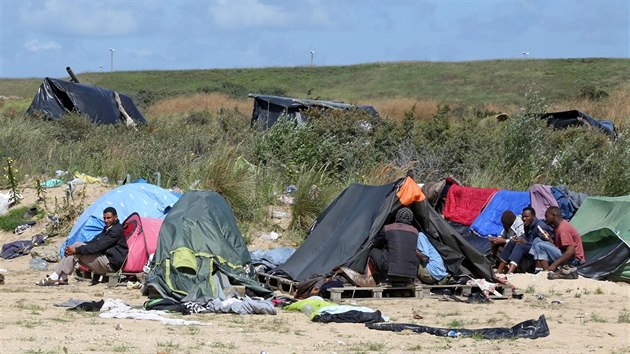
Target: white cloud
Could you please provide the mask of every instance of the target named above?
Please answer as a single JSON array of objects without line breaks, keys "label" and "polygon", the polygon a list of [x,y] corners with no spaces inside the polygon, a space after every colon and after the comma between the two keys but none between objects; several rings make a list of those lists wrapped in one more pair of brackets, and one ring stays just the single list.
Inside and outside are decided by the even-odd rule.
[{"label": "white cloud", "polygon": [[327,27],[334,25],[333,16],[330,11],[331,6],[325,6],[318,1],[298,2],[294,3],[288,2],[277,2],[273,4],[267,4],[260,0],[250,0],[236,1],[220,0],[210,6],[208,12],[214,24],[218,27],[225,30],[242,30],[254,28],[275,29],[300,28],[306,28],[315,26],[322,27]]},{"label": "white cloud", "polygon": [[23,46],[26,50],[33,52],[36,52],[46,50],[56,50],[61,49],[61,45],[58,43],[54,41],[42,41],[38,40],[34,39],[36,40],[30,40],[24,43]]},{"label": "white cloud", "polygon": [[42,3],[38,2],[21,10],[21,21],[30,28],[44,30],[48,33],[55,33],[68,34],[76,36],[106,36],[127,34],[135,30],[138,25],[133,15],[134,9],[116,8],[115,3],[56,1],[47,1]]}]

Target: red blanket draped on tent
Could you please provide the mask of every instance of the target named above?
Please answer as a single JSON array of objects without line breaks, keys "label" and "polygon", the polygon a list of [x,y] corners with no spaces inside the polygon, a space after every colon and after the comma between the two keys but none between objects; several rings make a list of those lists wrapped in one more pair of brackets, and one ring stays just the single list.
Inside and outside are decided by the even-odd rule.
[{"label": "red blanket draped on tent", "polygon": [[455,185],[450,187],[447,196],[445,206],[443,213],[444,217],[448,220],[465,225],[471,225],[476,217],[480,214],[482,210],[498,190],[491,188],[480,188]]}]

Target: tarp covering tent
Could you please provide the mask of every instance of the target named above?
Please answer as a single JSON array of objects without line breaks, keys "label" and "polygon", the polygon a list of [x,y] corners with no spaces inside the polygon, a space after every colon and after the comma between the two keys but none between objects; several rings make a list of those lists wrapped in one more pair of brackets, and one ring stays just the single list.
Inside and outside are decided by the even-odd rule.
[{"label": "tarp covering tent", "polygon": [[620,197],[588,197],[582,204],[572,219],[571,222],[581,234],[586,258],[586,262],[578,268],[578,273],[584,276],[599,279],[619,280],[630,282],[630,196],[622,196]]},{"label": "tarp covering tent", "polygon": [[101,196],[95,201],[81,214],[71,230],[66,240],[61,246],[60,251],[62,255],[66,245],[70,245],[76,242],[86,242],[91,240],[102,231],[105,225],[103,219],[103,210],[107,207],[114,207],[117,211],[119,220],[122,222],[133,213],[136,212],[142,217],[152,217],[159,218],[163,217],[168,211],[178,200],[178,196],[167,190],[151,184],[145,183],[133,183],[118,187]]},{"label": "tarp covering tent", "polygon": [[273,126],[281,116],[285,116],[291,120],[295,120],[299,125],[306,121],[307,117],[302,113],[309,108],[337,109],[346,110],[358,110],[366,112],[373,116],[378,117],[378,113],[374,107],[366,105],[353,105],[340,102],[321,100],[306,99],[249,93],[249,97],[254,97],[254,102],[251,125],[259,127],[263,129],[267,129]]},{"label": "tarp covering tent", "polygon": [[535,210],[537,219],[544,220],[544,216],[547,209],[552,206],[558,206],[558,201],[553,195],[551,190],[551,186],[539,184],[535,184],[529,187],[531,207]]},{"label": "tarp covering tent", "polygon": [[[41,115],[48,119],[58,119],[70,112],[77,112],[88,116],[95,124],[116,124],[120,122],[125,122],[115,99],[115,92],[101,87],[50,78],[45,78],[27,111],[28,114]],[[145,125],[147,122],[130,97],[120,92],[119,96],[124,110],[133,120],[137,124]]]},{"label": "tarp covering tent", "polygon": [[203,191],[189,191],[182,196],[165,218],[160,230],[157,249],[153,260],[154,266],[148,277],[148,284],[154,288],[165,298],[182,302],[207,303],[209,300],[224,297],[218,278],[213,276],[217,271],[225,275],[231,280],[258,293],[269,294],[268,290],[261,287],[255,280],[255,273],[251,263],[250,254],[236,223],[233,213],[225,199],[215,192]]},{"label": "tarp covering tent", "polygon": [[616,129],[613,122],[609,120],[604,120],[596,119],[587,114],[577,110],[572,110],[568,111],[554,112],[547,113],[541,116],[541,119],[546,119],[547,125],[559,129],[566,128],[570,126],[582,126],[589,125],[594,128],[600,129],[607,135],[613,139],[617,137]]},{"label": "tarp covering tent", "polygon": [[134,212],[123,221],[124,232],[129,249],[127,258],[122,268],[122,272],[127,273],[139,273],[143,271],[143,267],[147,264],[150,255],[155,253],[157,246],[159,231],[163,222],[162,218],[141,217],[138,213]]},{"label": "tarp covering tent", "polygon": [[448,191],[443,212],[444,217],[449,220],[455,222],[465,225],[471,225],[487,204],[498,190],[493,188],[480,188],[456,185],[452,185]]},{"label": "tarp covering tent", "polygon": [[507,209],[513,212],[517,215],[521,215],[524,208],[530,205],[530,196],[529,192],[499,190],[492,198],[488,204],[474,221],[470,227],[472,231],[481,236],[499,235],[503,231],[503,227],[501,223],[501,216]]},{"label": "tarp covering tent", "polygon": [[[324,211],[317,219],[311,228],[308,237],[290,258],[273,272],[297,281],[302,281],[317,275],[327,274],[338,266],[345,266],[359,272],[364,272],[369,250],[375,237],[383,225],[394,221],[393,214],[401,205],[396,194],[403,179],[389,184],[378,186],[352,184],[341,193]],[[443,258],[448,271],[455,275],[470,274],[475,277],[491,280],[493,276],[489,261],[474,249],[457,233],[445,221],[426,201],[413,203],[409,206],[414,212],[415,218]]]}]

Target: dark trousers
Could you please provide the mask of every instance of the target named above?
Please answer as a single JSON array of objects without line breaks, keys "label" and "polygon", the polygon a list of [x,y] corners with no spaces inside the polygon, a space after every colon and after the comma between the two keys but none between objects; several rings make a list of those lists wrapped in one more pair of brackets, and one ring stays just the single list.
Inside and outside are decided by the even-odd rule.
[{"label": "dark trousers", "polygon": [[376,269],[373,275],[377,283],[383,281],[387,279],[389,262],[389,253],[387,249],[372,248],[369,253],[369,258],[371,258],[373,264]]},{"label": "dark trousers", "polygon": [[530,248],[526,244],[522,244],[514,242],[509,242],[503,249],[500,255],[501,260],[506,263],[515,262],[513,263],[519,264],[521,261],[524,255],[529,253]]}]

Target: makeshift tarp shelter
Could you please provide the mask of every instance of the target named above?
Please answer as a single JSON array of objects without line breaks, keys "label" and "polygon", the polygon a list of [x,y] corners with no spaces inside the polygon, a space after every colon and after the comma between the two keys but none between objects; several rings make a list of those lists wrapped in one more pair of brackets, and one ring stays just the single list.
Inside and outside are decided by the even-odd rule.
[{"label": "makeshift tarp shelter", "polygon": [[586,262],[578,268],[578,273],[584,276],[599,279],[619,280],[630,282],[630,196],[623,196],[619,197],[588,197],[582,204],[571,221],[581,235],[586,258]]},{"label": "makeshift tarp shelter", "polygon": [[571,126],[582,126],[589,125],[594,128],[599,129],[613,140],[618,136],[613,122],[609,120],[602,120],[593,118],[587,114],[577,110],[569,110],[571,111],[553,112],[547,113],[541,116],[541,119],[546,119],[548,127],[549,125],[557,129],[562,129]]},{"label": "makeshift tarp shelter", "polygon": [[563,218],[570,221],[575,213],[579,208],[581,204],[587,197],[587,195],[583,193],[575,192],[568,190],[566,186],[562,185],[551,187],[551,192],[556,200],[558,205],[561,209]]},{"label": "makeshift tarp shelter", "polygon": [[520,215],[525,207],[530,206],[530,196],[529,192],[510,191],[506,190],[499,190],[492,198],[488,204],[474,221],[469,229],[481,236],[499,235],[503,231],[503,227],[501,223],[501,215],[507,210],[513,211],[515,215]]},{"label": "makeshift tarp shelter", "polygon": [[122,273],[139,273],[143,271],[143,267],[147,264],[150,255],[155,253],[157,246],[158,237],[160,228],[164,219],[147,217],[141,217],[138,213],[134,212],[124,220],[123,224],[124,232],[129,250],[127,258],[122,268]]},{"label": "makeshift tarp shelter", "polygon": [[[277,268],[273,273],[298,281],[303,281],[317,275],[327,274],[339,266],[345,266],[359,272],[364,272],[368,254],[375,237],[383,225],[393,222],[395,212],[402,206],[396,194],[403,180],[392,183],[380,186],[353,184],[348,187],[331,203],[317,219],[311,228],[308,237],[288,260]],[[469,274],[474,277],[492,280],[493,276],[489,261],[471,246],[425,201],[410,204],[419,225],[443,258],[448,271],[455,275]]]},{"label": "makeshift tarp shelter", "polygon": [[148,283],[165,298],[182,302],[192,302],[204,304],[213,299],[224,297],[219,278],[214,273],[226,275],[231,282],[244,285],[248,288],[260,294],[268,294],[269,291],[261,287],[255,280],[255,275],[250,256],[231,209],[225,199],[215,192],[203,191],[191,191],[184,194],[165,218],[159,233],[157,250],[153,259],[154,266],[148,277]]},{"label": "makeshift tarp shelter", "polygon": [[254,98],[254,104],[251,125],[259,127],[263,129],[267,129],[273,126],[281,116],[285,116],[290,120],[294,120],[299,124],[304,123],[307,119],[303,112],[309,108],[352,110],[358,110],[366,112],[373,116],[379,117],[378,113],[374,107],[366,105],[354,105],[338,102],[323,100],[318,100],[295,98],[279,96],[266,95],[250,93],[249,96]]},{"label": "makeshift tarp shelter", "polygon": [[71,112],[84,114],[97,124],[116,124],[122,121],[123,123],[127,120],[119,108],[123,108],[135,123],[145,125],[146,121],[130,97],[122,93],[118,94],[122,107],[119,106],[116,100],[117,92],[96,86],[50,78],[45,78],[27,111],[28,114],[41,115],[48,119],[58,119]]},{"label": "makeshift tarp shelter", "polygon": [[119,220],[122,222],[134,212],[138,213],[142,217],[147,217],[162,218],[168,211],[178,201],[178,196],[167,190],[151,184],[145,183],[133,183],[118,187],[101,196],[88,207],[81,215],[71,230],[66,240],[61,246],[60,251],[62,255],[66,245],[70,245],[76,242],[86,242],[91,240],[101,232],[105,225],[103,219],[103,210],[107,207],[114,207],[117,211]]}]

